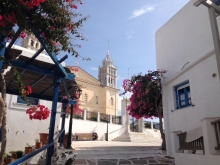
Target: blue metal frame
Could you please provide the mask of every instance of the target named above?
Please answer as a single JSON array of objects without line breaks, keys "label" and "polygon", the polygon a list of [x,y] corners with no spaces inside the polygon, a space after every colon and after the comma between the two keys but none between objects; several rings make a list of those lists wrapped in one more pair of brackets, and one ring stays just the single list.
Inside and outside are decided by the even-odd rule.
[{"label": "blue metal frame", "polygon": [[14,44],[21,32],[21,29],[19,28],[12,39],[8,46],[7,45],[6,53],[10,50],[13,44]]},{"label": "blue metal frame", "polygon": [[[41,43],[42,47],[39,51],[36,52],[28,62],[24,62],[19,60],[11,60],[12,67],[13,66],[22,69],[31,71],[43,74],[44,75],[42,79],[46,77],[46,75],[49,75],[54,77],[54,91],[52,107],[51,113],[50,126],[49,133],[48,144],[41,148],[19,159],[12,163],[11,164],[11,165],[15,165],[19,164],[28,159],[32,157],[38,153],[46,149],[47,149],[47,155],[46,164],[49,165],[51,164],[51,158],[53,154],[54,150],[54,143],[53,139],[55,127],[56,114],[57,110],[57,106],[59,90],[59,86],[61,83],[61,79],[63,78],[66,80],[73,80],[75,76],[71,73],[67,73],[63,67],[60,63],[65,60],[68,56],[65,56],[59,60],[57,58],[55,54],[56,53],[50,52],[41,34],[31,26],[31,24],[29,20],[27,20],[27,22],[32,31],[39,41]],[[46,68],[39,66],[30,64],[43,50],[44,49],[45,49],[55,64],[55,66],[59,69],[56,71],[51,71],[51,69]],[[7,36],[1,34],[0,39],[0,57],[5,57],[5,53],[7,53],[18,37],[21,32],[21,29],[19,28],[12,40],[6,49]],[[51,98],[49,97],[44,96],[36,94],[31,94],[30,97],[33,97],[41,99],[50,100],[51,102]],[[7,89],[7,93],[19,95],[18,91]],[[3,65],[3,61],[0,61],[0,69],[1,71]],[[72,101],[71,104],[76,104],[76,101]],[[61,132],[60,136],[64,132]],[[24,73],[25,71],[21,72]],[[6,65],[8,65],[7,62]]]},{"label": "blue metal frame", "polygon": [[59,138],[64,131],[63,129],[57,136],[57,138],[56,136],[53,140],[53,142],[49,143],[46,145],[45,145],[41,148],[36,150],[31,153],[24,156],[9,164],[10,165],[17,165],[34,156],[40,152],[54,145],[55,141]]},{"label": "blue metal frame", "polygon": [[[5,50],[7,39],[7,37],[3,35],[1,35],[0,38],[0,58],[3,58],[5,54]],[[3,64],[3,60],[0,60],[0,69],[1,69]]]},{"label": "blue metal frame", "polygon": [[39,31],[32,26],[29,20],[27,20],[27,22],[30,28],[34,34],[35,36],[39,41],[44,48],[55,64],[62,76],[66,77],[67,75],[66,71],[65,70],[61,64],[59,63],[57,58],[54,52],[50,52],[42,36]]},{"label": "blue metal frame", "polygon": [[[54,133],[55,127],[56,114],[57,108],[58,96],[59,90],[59,86],[61,83],[61,78],[57,77],[54,77],[54,91],[52,107],[51,114],[50,127],[49,132],[48,143],[51,143],[53,140]],[[47,165],[50,165],[51,163],[51,158],[53,154],[54,150],[54,146],[50,146],[47,150],[47,160],[46,158]]]},{"label": "blue metal frame", "polygon": [[[69,100],[67,99],[63,99],[62,102],[63,103],[62,107],[63,111],[62,118],[61,129],[65,129],[64,126],[65,128],[65,124],[66,112],[67,106],[68,108]],[[60,137],[60,146],[63,147],[64,146],[63,143],[65,132],[65,130]]]},{"label": "blue metal frame", "polygon": [[176,109],[179,109],[187,107],[192,105],[193,104],[189,104],[188,99],[189,101],[188,95],[188,91],[185,89],[188,87],[183,88],[184,90],[185,104],[185,106],[181,106],[180,93],[178,92],[178,88],[184,85],[189,84],[189,81],[185,81],[187,82],[184,82],[174,87],[175,93],[176,105]]}]

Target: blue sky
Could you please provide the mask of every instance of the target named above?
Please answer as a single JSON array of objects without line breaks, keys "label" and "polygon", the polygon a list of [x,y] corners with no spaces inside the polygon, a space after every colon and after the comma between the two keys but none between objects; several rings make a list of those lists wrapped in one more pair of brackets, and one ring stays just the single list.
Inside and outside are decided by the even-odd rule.
[{"label": "blue sky", "polygon": [[[87,41],[74,41],[77,43],[81,44],[82,48],[77,49],[81,56],[91,58],[91,61],[84,61],[80,58],[77,59],[80,67],[87,71],[92,75],[97,78],[98,74],[97,70],[99,65],[101,64],[107,53],[108,47],[108,39],[109,41],[109,45],[110,55],[118,69],[118,88],[120,88],[124,79],[128,77],[128,66],[130,69],[130,76],[141,72],[145,73],[149,70],[156,69],[155,32],[164,24],[179,10],[190,0],[180,0],[176,1],[170,0],[122,0],[118,1],[114,0],[83,0],[83,5],[79,5],[77,10],[86,16],[90,14],[90,17],[83,25],[81,29],[82,35],[89,40]],[[70,57],[66,61],[67,65],[75,65],[76,58]]]},{"label": "blue sky", "polygon": [[[189,0],[145,0],[82,0],[83,5],[79,5],[77,10],[85,16],[90,15],[89,19],[85,22],[80,30],[83,36],[89,40],[81,42],[76,40],[75,43],[81,44],[82,48],[77,50],[81,56],[91,58],[91,61],[84,61],[80,58],[77,58],[80,67],[92,75],[97,79],[98,73],[98,68],[107,53],[108,47],[108,39],[109,41],[109,45],[110,55],[118,69],[117,87],[121,88],[123,80],[128,77],[128,66],[129,68],[130,76],[141,72],[146,73],[147,71],[156,69],[156,59],[155,36],[156,31],[183,7]],[[67,65],[75,65],[76,58],[70,57],[66,61]]]}]

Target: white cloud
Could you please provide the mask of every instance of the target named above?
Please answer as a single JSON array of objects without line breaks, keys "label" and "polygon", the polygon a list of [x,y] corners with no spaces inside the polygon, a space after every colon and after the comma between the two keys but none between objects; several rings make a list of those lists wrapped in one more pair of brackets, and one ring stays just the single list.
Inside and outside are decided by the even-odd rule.
[{"label": "white cloud", "polygon": [[98,68],[96,67],[93,67],[89,69],[93,70],[98,71]]},{"label": "white cloud", "polygon": [[129,17],[129,19],[137,17],[142,15],[146,13],[148,13],[154,10],[156,8],[153,6],[147,6],[149,5],[145,6],[140,9],[134,10],[132,16]]}]

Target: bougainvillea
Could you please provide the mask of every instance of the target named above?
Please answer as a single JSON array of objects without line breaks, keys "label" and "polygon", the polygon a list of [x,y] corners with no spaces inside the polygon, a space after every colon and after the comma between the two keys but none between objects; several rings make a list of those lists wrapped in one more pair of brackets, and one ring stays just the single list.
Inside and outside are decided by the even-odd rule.
[{"label": "bougainvillea", "polygon": [[147,118],[158,117],[158,110],[157,112],[155,105],[156,107],[155,101],[161,97],[161,88],[159,84],[160,82],[160,78],[165,72],[166,74],[166,70],[158,70],[156,71],[148,71],[148,73],[144,75],[140,74],[136,76],[132,76],[131,80],[127,79],[126,78],[123,82],[123,87],[125,92],[120,95],[122,95],[128,92],[132,92],[132,94],[130,98],[131,104],[127,107],[127,111],[128,109],[130,115],[138,119],[142,117]]},{"label": "bougainvillea", "polygon": [[44,120],[48,118],[50,113],[49,109],[43,105],[37,104],[39,105],[33,106],[32,106],[26,110],[26,114],[30,115],[29,116],[29,119],[32,119],[30,120],[35,119],[40,120]]},{"label": "bougainvillea", "polygon": [[[72,96],[74,97],[69,97],[65,96],[62,98],[67,99],[72,99],[77,101],[78,102],[74,105],[73,106],[74,110],[73,108],[73,115],[81,115],[82,113],[82,109],[79,107],[80,105],[79,97],[77,93],[76,93]],[[66,110],[66,116],[68,116],[71,112],[71,106],[69,103]]]},{"label": "bougainvillea", "polygon": [[30,25],[36,29],[41,34],[49,48],[50,52],[58,53],[60,50],[67,51],[73,55],[78,56],[78,54],[75,50],[74,46],[81,47],[77,44],[75,44],[70,40],[78,38],[84,41],[83,37],[78,30],[81,26],[83,21],[87,20],[87,17],[83,17],[77,10],[77,3],[82,4],[81,0],[5,0],[0,2],[0,29],[1,33],[6,35],[10,40],[15,35],[14,28],[17,24],[23,32],[20,35],[21,38],[25,38],[27,32],[29,34],[32,32],[29,26]]},{"label": "bougainvillea", "polygon": [[165,135],[163,131],[162,118],[163,118],[162,101],[162,92],[161,77],[168,71],[164,70],[160,70],[154,71],[149,70],[147,74],[143,75],[140,74],[136,76],[136,75],[132,76],[131,80],[127,79],[123,81],[123,83],[124,93],[120,94],[122,95],[128,92],[132,92],[130,99],[131,104],[127,107],[127,110],[131,116],[136,118],[137,119],[144,117],[145,118],[159,117],[160,127],[161,136],[163,140],[162,144],[161,149],[165,149],[166,148],[165,143]]}]

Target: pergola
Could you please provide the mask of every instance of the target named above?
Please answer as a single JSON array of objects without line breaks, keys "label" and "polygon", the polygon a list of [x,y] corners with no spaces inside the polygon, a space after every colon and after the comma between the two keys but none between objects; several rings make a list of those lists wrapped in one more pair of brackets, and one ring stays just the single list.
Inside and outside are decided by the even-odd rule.
[{"label": "pergola", "polygon": [[[19,55],[23,52],[21,50],[13,49],[11,48],[21,32],[20,27],[11,41],[8,46],[6,46],[7,36],[0,34],[0,57],[4,57],[5,61],[0,61],[0,70],[5,69],[10,66],[16,67],[20,73],[24,84],[32,86],[33,93],[27,97],[32,97],[45,100],[52,101],[51,116],[50,120],[49,133],[48,144],[41,148],[36,150],[30,154],[23,157],[19,159],[11,164],[18,164],[24,161],[42,151],[47,149],[47,157],[46,164],[51,164],[51,158],[53,154],[54,150],[54,142],[58,137],[55,139],[53,139],[54,135],[56,115],[57,111],[57,102],[62,102],[63,96],[69,96],[76,92],[77,86],[76,82],[74,80],[75,74],[71,73],[70,69],[62,66],[61,63],[62,62],[69,57],[66,55],[62,58],[58,60],[54,52],[50,52],[43,38],[37,30],[29,24],[29,26],[36,38],[38,39],[42,46],[31,58],[25,56]],[[5,74],[6,86],[6,92],[9,94],[20,95],[17,84],[14,79],[14,74],[12,70],[10,70]],[[49,63],[42,61],[37,60],[36,58],[44,49],[47,52],[54,64]],[[64,136],[64,127],[65,117],[62,117],[62,132],[57,136]],[[72,100],[71,99],[70,104],[76,104],[76,101]]]}]

